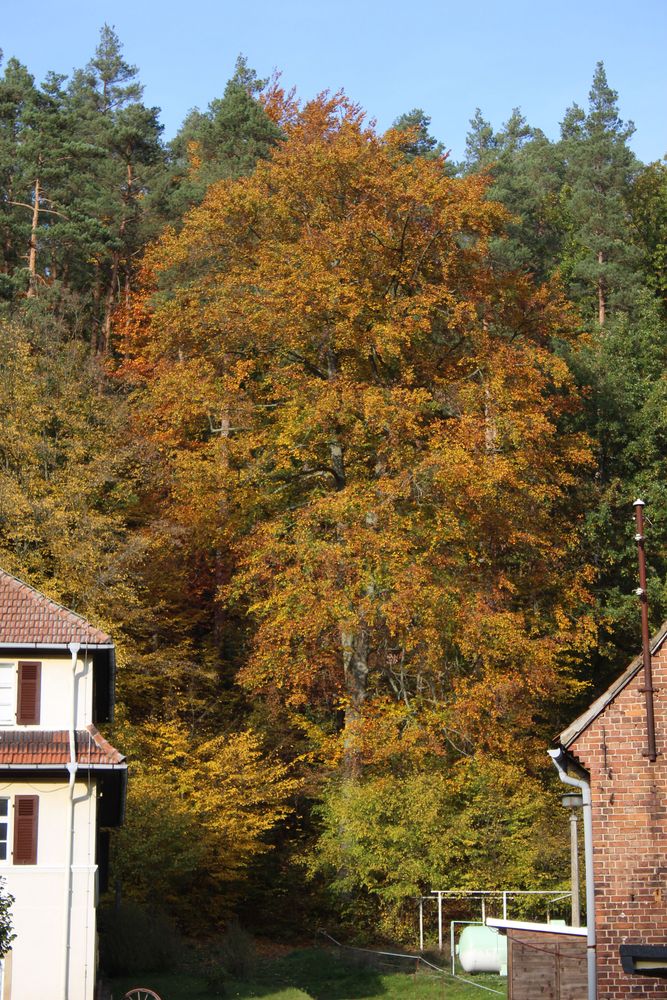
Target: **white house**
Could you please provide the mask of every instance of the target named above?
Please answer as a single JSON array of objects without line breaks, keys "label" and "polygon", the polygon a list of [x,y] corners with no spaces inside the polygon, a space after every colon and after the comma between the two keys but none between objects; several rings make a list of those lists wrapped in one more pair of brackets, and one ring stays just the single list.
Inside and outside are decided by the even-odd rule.
[{"label": "white house", "polygon": [[94,724],[112,719],[115,664],[113,643],[108,635],[12,576],[0,570],[0,874],[13,898],[12,917],[16,939],[3,963],[0,1000],[93,1000],[96,975],[96,904],[106,876],[108,835],[105,830],[123,822],[127,769],[124,757],[101,736]]}]

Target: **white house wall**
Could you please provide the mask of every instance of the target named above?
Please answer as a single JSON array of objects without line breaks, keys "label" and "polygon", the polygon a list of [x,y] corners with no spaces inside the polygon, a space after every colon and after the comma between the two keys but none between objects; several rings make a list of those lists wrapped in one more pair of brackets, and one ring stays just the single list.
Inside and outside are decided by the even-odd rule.
[{"label": "white house wall", "polygon": [[40,723],[35,726],[16,726],[15,713],[12,724],[2,724],[5,729],[18,728],[22,730],[61,730],[70,728],[73,699],[73,683],[76,691],[76,716],[74,728],[83,730],[92,720],[93,692],[93,673],[92,654],[82,651],[77,659],[76,673],[73,679],[71,655],[65,654],[56,656],[32,653],[16,658],[0,656],[0,664],[11,664],[13,681],[12,703],[16,706],[19,661],[41,662]]},{"label": "white house wall", "polygon": [[[66,865],[66,831],[68,827],[69,789],[66,783],[14,782],[0,785],[0,796],[12,799],[17,794],[37,794],[39,798],[37,865],[13,865],[11,855],[6,862],[0,862],[0,875],[5,881],[6,890],[15,897],[12,918],[16,936],[6,968],[2,1000],[60,1000],[63,996]],[[95,980],[96,931],[95,914],[96,892],[96,866],[92,863],[95,855],[96,787],[77,780],[75,791],[71,910],[69,1000],[93,1000]],[[9,849],[13,843],[12,810],[10,802]]]}]

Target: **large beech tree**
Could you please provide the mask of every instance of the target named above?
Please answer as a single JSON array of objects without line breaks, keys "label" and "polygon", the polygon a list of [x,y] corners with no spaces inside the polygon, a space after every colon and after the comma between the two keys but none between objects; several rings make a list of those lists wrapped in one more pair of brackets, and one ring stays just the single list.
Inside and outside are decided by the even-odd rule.
[{"label": "large beech tree", "polygon": [[506,223],[503,209],[486,199],[484,178],[451,179],[442,159],[405,161],[403,133],[377,137],[358,108],[341,96],[324,96],[285,123],[287,138],[250,178],[216,183],[177,234],[168,232],[147,257],[144,291],[122,319],[126,377],[138,383],[138,417],[161,451],[154,496],[159,526],[178,524],[219,581],[218,600],[242,608],[250,625],[241,679],[248,688],[281,700],[351,773],[361,764],[428,740],[469,754],[480,748],[498,750],[534,730],[534,712],[566,682],[564,666],[575,637],[572,614],[586,598],[582,574],[572,570],[573,514],[567,508],[567,493],[589,459],[584,440],[558,432],[559,418],[573,403],[569,371],[549,349],[552,338],[573,338],[573,320],[559,290],[492,270],[486,244]]}]

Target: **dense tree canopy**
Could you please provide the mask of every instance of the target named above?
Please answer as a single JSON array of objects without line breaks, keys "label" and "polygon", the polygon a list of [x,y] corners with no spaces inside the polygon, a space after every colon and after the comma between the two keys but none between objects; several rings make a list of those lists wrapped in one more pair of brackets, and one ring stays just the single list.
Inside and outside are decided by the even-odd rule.
[{"label": "dense tree canopy", "polygon": [[638,646],[630,504],[639,491],[652,505],[650,593],[656,619],[667,607],[665,219],[667,215],[666,165],[638,163],[602,65],[596,68],[587,109],[569,108],[557,142],[526,121],[517,107],[498,131],[476,110],[462,165],[452,165],[422,108],[404,114],[381,136],[346,96],[325,94],[305,105],[238,59],[233,77],[205,111],[193,110],[169,145],[113,30],[105,25],[90,63],[69,78],[53,73],[40,85],[16,59],[7,59],[0,82],[0,379],[0,553],[3,566],[106,627],[118,640],[120,712],[116,741],[135,758],[126,830],[119,835],[114,868],[129,892],[145,902],[156,882],[148,867],[155,860],[163,902],[192,930],[269,894],[292,920],[296,906],[403,936],[411,897],[424,889],[468,884],[554,886],[567,878],[567,839],[554,810],[544,745]]},{"label": "dense tree canopy", "polygon": [[[551,338],[572,339],[572,316],[557,289],[534,290],[526,280],[496,279],[487,261],[486,244],[504,222],[500,208],[484,198],[484,180],[450,180],[439,162],[420,158],[406,163],[394,135],[382,141],[364,126],[356,107],[334,98],[308,104],[269,163],[258,167],[251,179],[211,187],[203,205],[188,216],[178,237],[168,234],[151,254],[147,294],[132,306],[140,321],[124,343],[127,374],[138,379],[141,426],[151,431],[175,477],[167,509],[192,529],[189,499],[208,487],[209,551],[229,540],[236,563],[220,598],[246,604],[256,627],[241,676],[252,690],[282,689],[287,705],[344,703],[347,723],[359,720],[366,697],[446,701],[446,691],[473,684],[469,697],[491,703],[506,684],[506,670],[532,664],[523,691],[550,689],[557,651],[572,641],[567,617],[582,598],[574,575],[567,584],[567,521],[559,522],[574,470],[588,460],[583,440],[556,430],[569,393],[567,369],[547,347]],[[515,696],[494,714],[509,721],[520,708]],[[496,738],[493,726],[484,736],[467,734],[472,746]],[[460,678],[460,660],[477,663]]]}]

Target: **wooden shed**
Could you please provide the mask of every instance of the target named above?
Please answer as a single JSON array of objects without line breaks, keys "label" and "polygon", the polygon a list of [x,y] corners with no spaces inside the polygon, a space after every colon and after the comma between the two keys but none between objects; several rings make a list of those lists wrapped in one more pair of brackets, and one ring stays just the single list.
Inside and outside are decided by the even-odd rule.
[{"label": "wooden shed", "polygon": [[496,928],[508,937],[508,1000],[575,1000],[586,1000],[587,990],[586,929],[553,924],[541,924],[516,921],[487,919],[487,925]]}]

